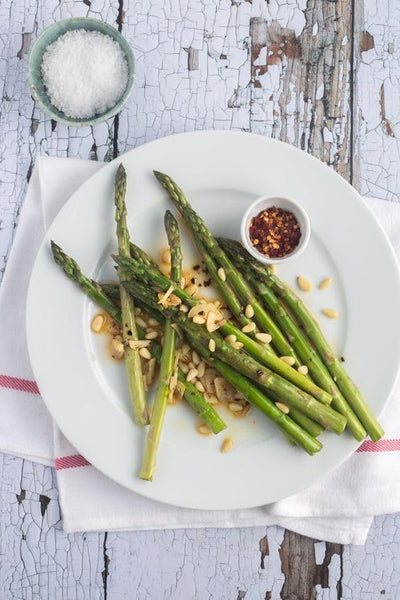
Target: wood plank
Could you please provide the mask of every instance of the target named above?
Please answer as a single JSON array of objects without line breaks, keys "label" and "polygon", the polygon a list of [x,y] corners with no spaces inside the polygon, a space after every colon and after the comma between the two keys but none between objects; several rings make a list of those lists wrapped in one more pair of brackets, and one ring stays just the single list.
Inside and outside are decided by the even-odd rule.
[{"label": "wood plank", "polygon": [[347,179],[351,179],[351,89],[352,33],[351,2],[347,0],[335,2],[322,2],[315,0],[308,2],[303,14],[304,24],[298,32],[293,26],[285,26],[280,19],[252,18],[250,23],[251,57],[251,130],[256,133],[266,134],[291,143],[312,154],[333,168]]},{"label": "wood plank", "polygon": [[103,574],[106,568],[104,547],[105,535],[96,533],[67,535],[63,532],[54,469],[7,455],[0,454],[0,474],[1,482],[0,505],[0,535],[1,543],[0,576],[1,600],[31,599],[54,600],[60,598],[77,599],[95,598],[101,600],[105,599]]},{"label": "wood plank", "polygon": [[400,174],[398,166],[400,161],[400,123],[399,116],[400,76],[400,4],[389,0],[365,0],[356,4],[355,19],[355,92],[354,115],[355,147],[356,151],[355,162],[355,186],[364,194],[395,201],[400,201]]}]

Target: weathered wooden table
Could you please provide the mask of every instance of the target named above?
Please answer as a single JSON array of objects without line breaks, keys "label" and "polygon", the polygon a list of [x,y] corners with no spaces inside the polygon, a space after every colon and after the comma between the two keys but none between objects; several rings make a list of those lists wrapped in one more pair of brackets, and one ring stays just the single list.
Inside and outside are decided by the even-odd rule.
[{"label": "weathered wooden table", "polygon": [[[1,89],[0,184],[1,188],[0,269],[4,269],[32,167],[38,154],[108,160],[133,147],[172,133],[206,128],[237,129],[269,135],[290,142],[328,163],[363,193],[395,201],[399,195],[400,4],[397,0],[228,0],[136,1],[60,0],[0,0],[0,83]],[[239,600],[341,598],[357,600],[400,597],[400,518],[394,515],[376,519],[365,547],[348,547],[311,540],[276,527],[226,530],[192,530],[64,535],[53,469],[5,455],[1,457],[1,499],[0,600],[35,599],[107,599]],[[26,56],[33,39],[46,26],[62,18],[81,15],[102,19],[120,28],[132,46],[137,60],[137,78],[133,97],[120,116],[95,128],[69,129],[45,118],[32,102],[26,84]]]}]

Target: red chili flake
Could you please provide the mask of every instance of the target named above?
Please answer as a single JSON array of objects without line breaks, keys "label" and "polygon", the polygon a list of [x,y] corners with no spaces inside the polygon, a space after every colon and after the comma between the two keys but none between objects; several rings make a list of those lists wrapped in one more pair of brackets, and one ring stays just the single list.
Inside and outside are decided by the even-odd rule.
[{"label": "red chili flake", "polygon": [[273,206],[262,211],[256,216],[252,218],[249,230],[250,238],[254,247],[260,252],[271,258],[280,258],[293,252],[298,245],[301,237],[301,231],[300,226],[296,218],[292,212]]}]

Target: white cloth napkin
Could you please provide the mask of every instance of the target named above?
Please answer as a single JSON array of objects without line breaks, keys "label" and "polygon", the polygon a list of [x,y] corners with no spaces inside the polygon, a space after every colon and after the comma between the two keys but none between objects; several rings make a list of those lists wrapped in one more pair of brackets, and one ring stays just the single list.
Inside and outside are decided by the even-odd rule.
[{"label": "white cloth napkin", "polygon": [[[25,338],[25,300],[31,269],[44,232],[70,195],[90,176],[103,165],[97,163],[71,159],[39,158],[31,178],[12,250],[0,291],[0,329],[2,342],[0,348],[0,450],[49,465],[56,465],[64,527],[66,532],[97,530],[134,530],[194,527],[233,527],[277,524],[310,537],[340,543],[364,544],[373,516],[400,511],[400,389],[398,385],[381,420],[386,432],[385,439],[375,444],[368,441],[350,459],[308,489],[274,504],[253,509],[230,511],[211,511],[183,509],[149,500],[119,486],[92,467],[70,444],[53,424],[41,399],[30,367]],[[400,257],[400,205],[368,198],[368,203],[388,234],[396,253]]]}]

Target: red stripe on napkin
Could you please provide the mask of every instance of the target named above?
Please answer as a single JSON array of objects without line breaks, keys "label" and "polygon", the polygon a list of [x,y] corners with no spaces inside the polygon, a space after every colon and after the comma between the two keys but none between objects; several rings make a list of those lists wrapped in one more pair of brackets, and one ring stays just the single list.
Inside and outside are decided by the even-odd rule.
[{"label": "red stripe on napkin", "polygon": [[400,439],[381,439],[380,441],[374,442],[370,440],[365,440],[357,450],[357,452],[387,452],[400,451]]},{"label": "red stripe on napkin", "polygon": [[36,394],[40,394],[38,387],[35,381],[28,380],[20,378],[17,378],[6,375],[0,375],[0,387],[8,388],[20,391],[24,391],[30,393]]},{"label": "red stripe on napkin", "polygon": [[[368,440],[364,441],[357,450],[357,452],[383,452],[400,451],[400,439],[385,439],[375,442]],[[56,470],[60,470],[86,466],[91,466],[91,463],[86,460],[82,455],[75,455],[67,456],[55,459],[55,466]]]},{"label": "red stripe on napkin", "polygon": [[56,470],[60,470],[64,469],[80,467],[86,466],[90,466],[90,463],[81,455],[78,454],[76,455],[67,456],[55,459],[55,466]]}]

